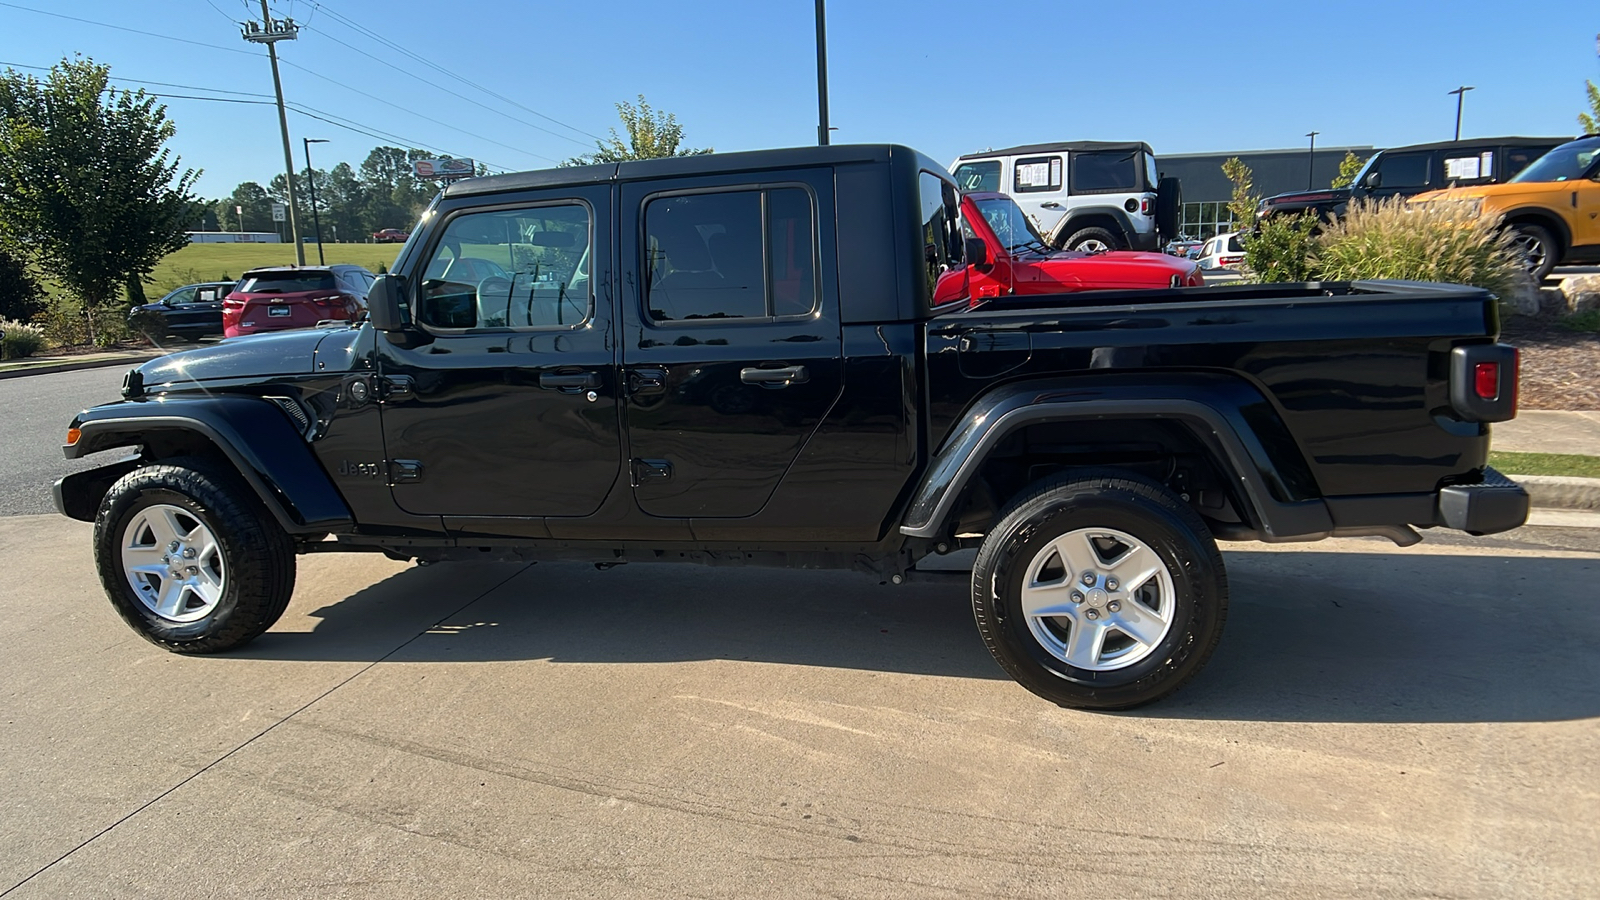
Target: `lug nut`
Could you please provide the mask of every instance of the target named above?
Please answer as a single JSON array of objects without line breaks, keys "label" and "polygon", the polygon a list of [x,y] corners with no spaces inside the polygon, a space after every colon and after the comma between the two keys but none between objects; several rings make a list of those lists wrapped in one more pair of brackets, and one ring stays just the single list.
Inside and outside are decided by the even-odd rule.
[{"label": "lug nut", "polygon": [[199,570],[196,566],[187,566],[186,572],[189,576],[193,576],[197,575]]},{"label": "lug nut", "polygon": [[1087,586],[1091,586],[1095,583],[1096,577],[1092,571],[1086,571],[1082,576],[1082,583]]},{"label": "lug nut", "polygon": [[1086,611],[1086,616],[1088,619],[1095,620],[1099,618],[1099,612],[1092,608],[1091,608]]},{"label": "lug nut", "polygon": [[1085,596],[1080,591],[1075,590],[1071,592],[1070,598],[1073,603],[1081,603],[1085,600]]},{"label": "lug nut", "polygon": [[1118,581],[1114,578],[1108,578],[1106,582],[1106,589],[1109,590],[1114,591],[1118,589]]},{"label": "lug nut", "polygon": [[1120,602],[1116,600],[1112,600],[1107,605],[1107,610],[1114,613],[1119,611],[1121,607]]},{"label": "lug nut", "polygon": [[169,546],[169,552],[175,553],[179,551],[181,544],[176,541],[172,541]]},{"label": "lug nut", "polygon": [[183,558],[188,559],[194,559],[197,555],[197,551],[192,548],[187,548],[182,551]]}]

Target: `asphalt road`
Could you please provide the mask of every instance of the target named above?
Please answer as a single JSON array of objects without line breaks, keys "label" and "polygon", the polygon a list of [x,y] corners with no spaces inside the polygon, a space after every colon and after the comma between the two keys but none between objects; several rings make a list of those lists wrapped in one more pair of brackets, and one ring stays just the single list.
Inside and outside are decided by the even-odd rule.
[{"label": "asphalt road", "polygon": [[66,431],[74,413],[90,406],[120,399],[120,386],[127,367],[113,367],[0,379],[0,516],[46,513],[54,510],[49,488],[55,480],[70,472],[100,464],[103,458],[115,459],[118,452],[102,453],[85,460],[66,460],[61,453]]}]

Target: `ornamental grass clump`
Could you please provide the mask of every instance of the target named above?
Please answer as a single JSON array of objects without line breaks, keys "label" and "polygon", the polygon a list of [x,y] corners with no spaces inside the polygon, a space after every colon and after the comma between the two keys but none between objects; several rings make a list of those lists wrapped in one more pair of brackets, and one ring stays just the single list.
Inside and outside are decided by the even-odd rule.
[{"label": "ornamental grass clump", "polygon": [[33,325],[6,319],[0,319],[0,359],[18,359],[30,356],[44,346],[45,342],[43,330]]},{"label": "ornamental grass clump", "polygon": [[1343,218],[1325,225],[1312,250],[1312,268],[1323,281],[1389,279],[1462,284],[1484,288],[1507,300],[1513,299],[1526,279],[1525,270],[1505,236],[1492,219],[1479,217],[1472,201],[1444,201],[1407,205],[1399,197],[1376,202],[1361,200],[1352,203]]}]

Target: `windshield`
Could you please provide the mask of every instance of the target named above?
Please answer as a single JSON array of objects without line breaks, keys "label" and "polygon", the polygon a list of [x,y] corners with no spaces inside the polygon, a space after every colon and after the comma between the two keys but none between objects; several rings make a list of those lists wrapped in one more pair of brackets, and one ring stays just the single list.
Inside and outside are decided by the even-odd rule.
[{"label": "windshield", "polygon": [[1510,180],[1514,183],[1545,182],[1561,182],[1584,177],[1600,154],[1600,137],[1569,142],[1551,150]]},{"label": "windshield", "polygon": [[989,226],[995,233],[1006,250],[1012,253],[1031,248],[1041,252],[1048,250],[1044,240],[1026,215],[1010,197],[1004,196],[998,198],[974,201]]},{"label": "windshield", "polygon": [[329,271],[293,272],[276,272],[253,274],[247,274],[236,290],[241,293],[261,293],[261,294],[302,292],[324,290],[330,291],[337,290],[333,274]]}]

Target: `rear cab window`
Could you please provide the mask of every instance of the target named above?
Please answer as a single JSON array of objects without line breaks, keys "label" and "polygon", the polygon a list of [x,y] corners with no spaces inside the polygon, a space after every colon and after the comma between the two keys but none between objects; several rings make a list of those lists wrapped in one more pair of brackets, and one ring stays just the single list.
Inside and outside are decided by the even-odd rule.
[{"label": "rear cab window", "polygon": [[1071,153],[1070,190],[1073,194],[1115,193],[1141,192],[1141,171],[1145,164],[1139,158],[1146,156],[1141,150],[1118,150],[1112,151],[1096,150]]},{"label": "rear cab window", "polygon": [[338,290],[332,271],[320,272],[283,272],[252,274],[247,274],[236,290],[241,293],[270,294],[283,294],[324,290],[329,291]]}]

